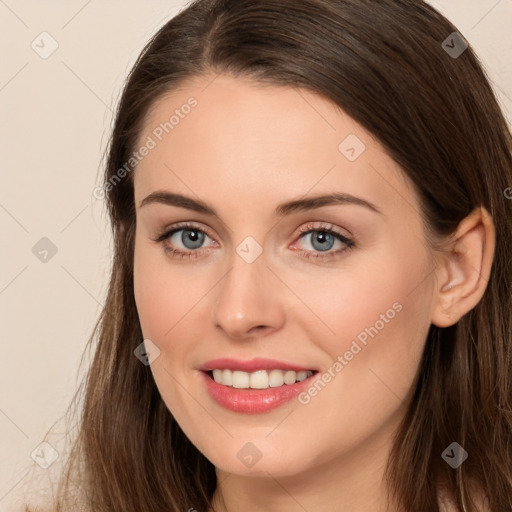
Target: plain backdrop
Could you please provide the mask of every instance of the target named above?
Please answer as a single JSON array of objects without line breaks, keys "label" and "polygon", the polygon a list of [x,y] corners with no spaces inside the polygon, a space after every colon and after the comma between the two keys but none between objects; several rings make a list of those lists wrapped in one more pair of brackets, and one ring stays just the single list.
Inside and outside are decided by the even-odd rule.
[{"label": "plain backdrop", "polygon": [[[2,182],[0,193],[1,260],[0,273],[0,512],[18,510],[29,478],[36,473],[45,483],[51,470],[57,474],[60,457],[57,436],[50,443],[59,457],[47,470],[35,462],[40,444],[49,429],[61,420],[87,366],[83,364],[79,373],[79,363],[105,297],[111,254],[110,233],[103,202],[91,194],[100,183],[102,158],[110,132],[113,114],[124,79],[143,46],[153,33],[187,3],[182,1],[101,0],[44,1],[0,0],[0,31],[2,58],[0,69],[0,151]],[[483,62],[509,121],[512,110],[512,0],[438,0],[431,3],[449,18],[472,45]]]}]

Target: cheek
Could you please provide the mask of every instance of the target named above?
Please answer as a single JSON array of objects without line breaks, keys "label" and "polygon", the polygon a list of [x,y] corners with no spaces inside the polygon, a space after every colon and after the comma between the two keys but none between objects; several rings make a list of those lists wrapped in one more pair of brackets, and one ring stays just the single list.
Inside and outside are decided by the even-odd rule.
[{"label": "cheek", "polygon": [[[326,385],[312,386],[301,398],[310,416],[327,414],[334,419],[318,428],[318,437],[335,440],[341,451],[349,448],[355,443],[362,442],[374,432],[394,422],[402,406],[411,396],[429,326],[429,296],[431,285],[428,279],[427,262],[419,252],[406,266],[401,258],[382,256],[373,266],[369,264],[343,274],[347,277],[323,286],[321,290],[309,295],[312,300],[317,297],[317,313],[336,334],[316,335],[316,345],[329,354],[322,378]],[[301,327],[307,328],[305,321]]]},{"label": "cheek", "polygon": [[383,284],[378,288],[381,292],[380,300],[373,302],[372,315],[366,319],[363,335],[366,342],[363,361],[368,378],[368,387],[376,384],[381,391],[405,401],[416,377],[430,325],[430,298],[432,291],[428,268],[428,262],[418,254],[416,259],[405,265],[398,259],[388,270],[388,282]]},{"label": "cheek", "polygon": [[[430,298],[432,293],[428,255],[419,246],[404,246],[399,250],[384,250],[365,261],[360,260],[350,268],[345,268],[336,276],[333,271],[331,279],[317,279],[318,287],[303,280],[296,290],[299,296],[306,297],[314,314],[298,320],[302,325],[302,329],[309,332],[318,345],[329,355],[331,367],[341,355],[342,362],[330,371],[336,375],[344,374],[337,384],[343,388],[341,395],[346,397],[356,393],[350,400],[353,404],[366,402],[366,408],[378,407],[378,401],[373,400],[380,394],[390,393],[388,386],[402,399],[407,395],[415,377],[430,324]],[[348,382],[351,389],[344,389]]]},{"label": "cheek", "polygon": [[198,281],[190,278],[190,274],[177,268],[173,270],[167,259],[164,250],[136,239],[134,255],[134,295],[139,319],[144,339],[150,339],[160,350],[160,356],[151,364],[150,369],[162,398],[168,409],[179,417],[187,410],[186,397],[181,396],[180,387],[177,383],[183,381],[182,369],[186,360],[187,342],[190,336],[195,336],[194,325],[187,321],[193,306],[197,301],[198,289]]},{"label": "cheek", "polygon": [[371,334],[381,337],[391,327],[404,326],[415,327],[417,321],[426,322],[429,311],[429,295],[425,288],[428,283],[429,268],[427,256],[420,248],[413,246],[405,246],[397,250],[386,246],[368,255],[360,254],[340,264],[339,270],[333,269],[311,276],[297,278],[297,274],[286,275],[286,281],[294,283],[294,292],[309,309],[311,313],[295,319],[303,323],[303,327],[315,325],[319,325],[318,339],[324,339],[332,348],[328,351],[337,355],[349,349],[350,341],[359,337],[364,344],[365,338],[371,339]]},{"label": "cheek", "polygon": [[183,333],[183,328],[186,324],[187,337],[192,336],[194,327],[188,319],[201,310],[204,316],[204,307],[201,301],[207,294],[212,285],[211,278],[199,269],[187,270],[185,266],[177,264],[171,264],[162,247],[156,247],[136,239],[134,255],[134,293],[139,319],[144,337],[152,340],[159,346],[160,350],[165,351],[181,345],[171,342],[172,339]]},{"label": "cheek", "polygon": [[165,254],[163,248],[151,246],[144,241],[139,241],[136,236],[134,256],[134,293],[139,319],[144,337],[156,342],[162,350],[161,342],[176,321],[175,319],[184,303],[182,294],[187,293],[187,288],[183,288],[182,283],[171,276],[166,268]]}]

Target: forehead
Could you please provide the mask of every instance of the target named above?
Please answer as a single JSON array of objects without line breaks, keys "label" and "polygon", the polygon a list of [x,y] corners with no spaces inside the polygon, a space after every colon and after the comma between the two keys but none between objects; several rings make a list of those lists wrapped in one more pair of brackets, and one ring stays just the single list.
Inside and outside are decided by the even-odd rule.
[{"label": "forehead", "polygon": [[410,208],[413,192],[405,174],[371,135],[336,105],[319,95],[303,89],[270,85],[224,75],[205,75],[188,81],[161,97],[147,114],[137,147],[146,144],[152,148],[137,166],[134,173],[136,202],[155,190],[164,188],[198,196],[220,204],[250,204],[259,196],[270,207],[288,198],[314,193],[338,191],[357,195],[362,193],[384,209],[387,205],[397,207],[403,202]]}]

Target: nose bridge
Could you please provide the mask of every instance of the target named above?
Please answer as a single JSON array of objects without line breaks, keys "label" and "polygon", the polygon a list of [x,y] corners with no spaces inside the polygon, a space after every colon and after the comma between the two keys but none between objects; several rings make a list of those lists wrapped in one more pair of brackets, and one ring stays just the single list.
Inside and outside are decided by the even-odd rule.
[{"label": "nose bridge", "polygon": [[219,284],[215,304],[213,310],[213,322],[231,336],[236,337],[242,337],[252,329],[256,327],[269,327],[276,328],[282,319],[282,313],[277,294],[270,289],[276,285],[275,278],[267,267],[267,260],[262,250],[257,248],[253,240],[244,240],[237,248],[230,261],[231,267]]}]

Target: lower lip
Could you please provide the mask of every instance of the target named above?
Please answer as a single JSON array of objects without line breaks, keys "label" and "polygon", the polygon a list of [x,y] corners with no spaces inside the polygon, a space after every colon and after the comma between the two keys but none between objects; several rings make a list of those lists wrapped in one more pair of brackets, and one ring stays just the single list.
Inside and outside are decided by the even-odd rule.
[{"label": "lower lip", "polygon": [[277,387],[264,389],[240,389],[220,384],[216,382],[205,372],[201,372],[205,381],[207,390],[213,400],[223,407],[234,412],[258,414],[270,411],[288,402],[298,395],[311,385],[313,378],[317,375],[316,373],[304,380],[294,384]]}]

